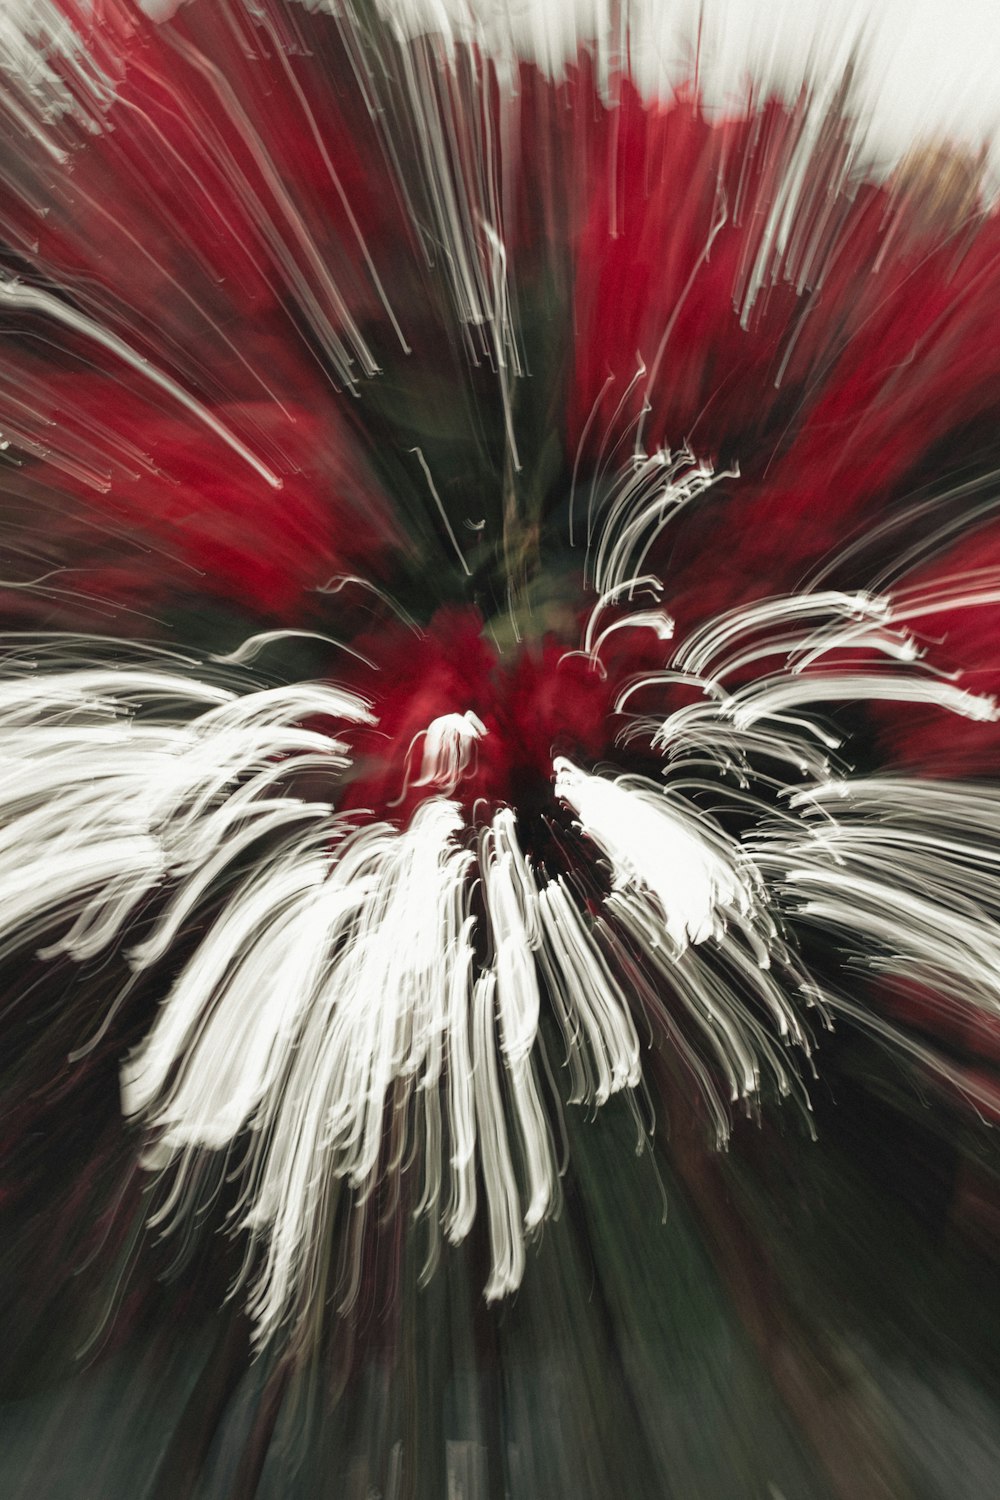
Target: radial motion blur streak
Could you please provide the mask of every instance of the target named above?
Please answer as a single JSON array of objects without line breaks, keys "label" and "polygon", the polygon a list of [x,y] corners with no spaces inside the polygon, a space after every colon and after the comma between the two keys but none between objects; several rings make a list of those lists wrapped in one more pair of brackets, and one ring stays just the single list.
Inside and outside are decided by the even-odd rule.
[{"label": "radial motion blur streak", "polygon": [[1,1478],[14,1496],[550,1500],[987,1496],[1000,1461],[997,1266],[1000,1058],[1000,223],[990,199],[988,152],[931,134],[879,162],[866,123],[865,45],[779,89],[762,76],[720,100],[705,38],[686,71],[662,69],[649,7],[417,6],[389,0],[14,0],[0,14],[0,609],[0,955],[3,961]]}]

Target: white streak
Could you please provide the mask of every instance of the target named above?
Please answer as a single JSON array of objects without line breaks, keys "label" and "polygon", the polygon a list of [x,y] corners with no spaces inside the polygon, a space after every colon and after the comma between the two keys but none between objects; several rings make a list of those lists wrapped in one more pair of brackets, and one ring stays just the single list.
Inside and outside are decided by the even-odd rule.
[{"label": "white streak", "polygon": [[512,812],[504,808],[495,817],[490,831],[484,836],[481,857],[483,888],[493,936],[496,997],[504,1060],[509,1079],[528,1185],[524,1229],[533,1230],[549,1212],[557,1193],[556,1169],[532,1060],[538,1032],[540,996],[533,949],[537,944],[537,887],[517,842]]},{"label": "white streak", "polygon": [[113,99],[114,82],[54,0],[5,0],[0,9],[0,74],[9,91],[0,91],[0,107],[56,161],[64,161],[66,153],[54,128],[67,117],[92,130],[94,121]]},{"label": "white streak", "polygon": [[752,908],[752,883],[746,870],[740,867],[738,849],[704,819],[699,819],[653,784],[636,779],[615,781],[583,772],[562,757],[554,762],[556,794],[574,810],[584,831],[610,860],[615,892],[631,903],[638,901],[655,912],[657,922],[677,954],[688,946],[722,934],[727,916],[745,916]]},{"label": "white streak", "polygon": [[549,991],[566,1044],[566,1062],[570,1075],[570,1102],[602,1105],[616,1091],[637,1086],[640,1080],[639,1042],[627,1001],[584,920],[570,898],[563,881],[550,882],[540,893],[539,906],[543,936],[541,958]]},{"label": "white streak", "polygon": [[476,745],[486,734],[485,726],[471,710],[462,714],[451,713],[434,718],[423,733],[423,752],[420,775],[412,785],[434,787],[445,795],[451,795],[470,769],[475,765]]},{"label": "white streak", "polygon": [[224,423],[220,422],[204,404],[191,395],[174,379],[136,351],[115,333],[43,289],[27,286],[12,277],[0,274],[0,306],[36,312],[90,340],[122,361],[134,372],[169,396],[217,437],[272,488],[281,490],[283,482],[280,477],[257,457]]},{"label": "white streak", "polygon": [[763,832],[755,858],[769,874],[775,894],[795,919],[833,931],[858,963],[876,973],[912,981],[960,1003],[1000,1015],[1000,799],[995,788],[973,783],[945,784],[910,777],[835,781],[804,789],[789,803],[801,821]]},{"label": "white streak", "polygon": [[[603,598],[616,597],[629,586],[639,586],[647,555],[660,534],[687,506],[701,497],[720,478],[734,477],[729,474],[716,474],[710,465],[697,463],[686,449],[674,455],[659,450],[651,456],[638,455],[616,485],[603,513],[592,566],[595,591]],[[588,516],[588,552],[593,533],[593,515]]]}]

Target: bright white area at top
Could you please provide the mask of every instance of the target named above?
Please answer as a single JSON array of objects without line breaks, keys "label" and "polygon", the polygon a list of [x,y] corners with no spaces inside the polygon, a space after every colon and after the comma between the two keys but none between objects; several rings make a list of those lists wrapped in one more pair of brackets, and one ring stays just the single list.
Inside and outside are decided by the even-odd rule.
[{"label": "bright white area at top", "polygon": [[[808,69],[825,85],[835,76],[857,45],[862,62],[858,101],[872,116],[872,145],[887,164],[919,140],[941,138],[991,146],[995,168],[1000,171],[1000,6],[996,0],[701,0],[632,0],[632,70],[645,93],[654,92],[680,77],[692,75],[700,29],[699,77],[710,101],[721,108],[743,101],[748,77],[794,89]],[[494,48],[512,35],[519,50],[554,70],[580,39],[607,32],[611,0],[379,0],[380,7],[410,31],[452,28],[459,36],[477,35]]]}]

